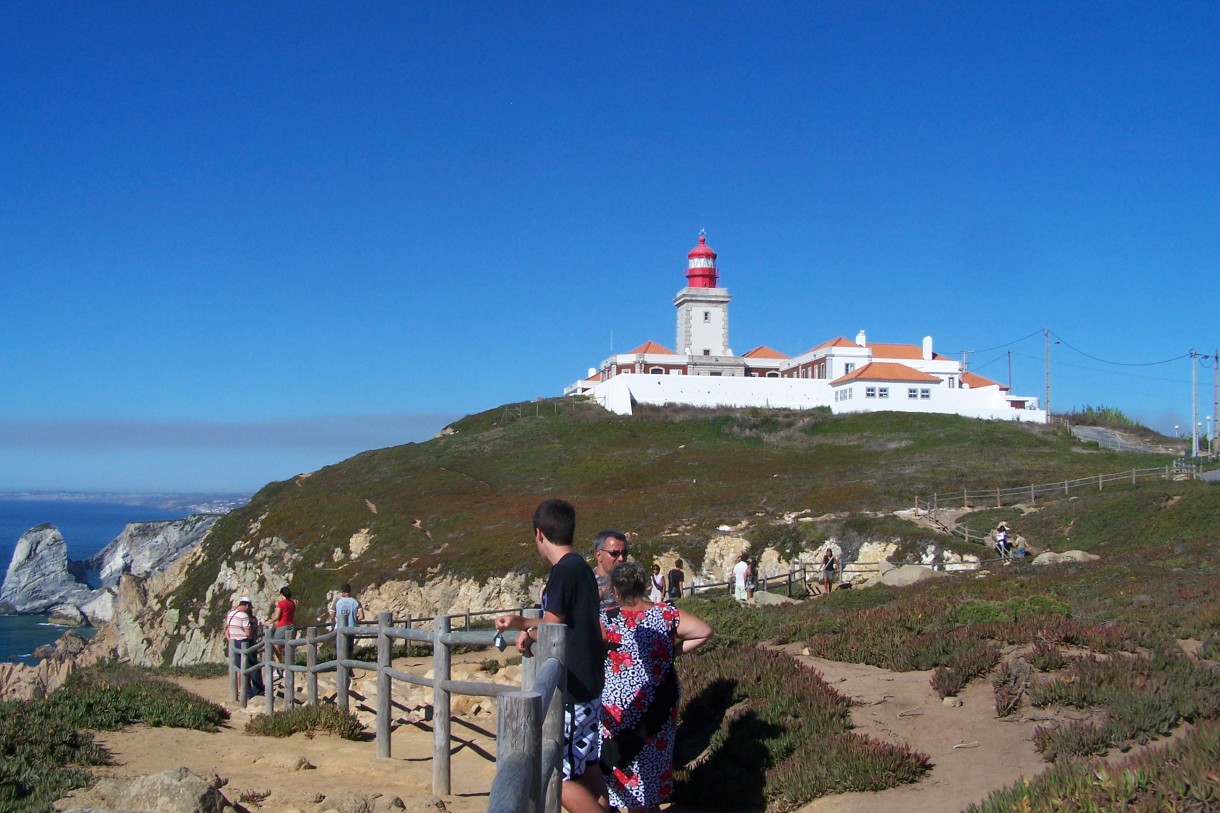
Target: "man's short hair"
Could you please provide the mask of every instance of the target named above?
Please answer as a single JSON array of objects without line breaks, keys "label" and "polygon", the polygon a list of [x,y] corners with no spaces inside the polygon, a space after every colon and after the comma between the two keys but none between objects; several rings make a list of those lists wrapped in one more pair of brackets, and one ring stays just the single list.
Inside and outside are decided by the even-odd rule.
[{"label": "man's short hair", "polygon": [[347,594],[351,593],[352,589],[350,583],[343,583],[341,586],[341,593]]},{"label": "man's short hair", "polygon": [[607,539],[615,538],[627,545],[627,539],[624,533],[616,530],[603,530],[595,537],[594,548],[595,552],[602,550]]},{"label": "man's short hair", "polygon": [[559,499],[548,499],[541,503],[535,511],[532,520],[534,529],[541,532],[551,543],[561,546],[571,546],[573,542],[576,522],[576,515],[574,507],[566,501]]},{"label": "man's short hair", "polygon": [[682,569],[683,563],[681,559],[676,559],[674,568],[678,569]]}]

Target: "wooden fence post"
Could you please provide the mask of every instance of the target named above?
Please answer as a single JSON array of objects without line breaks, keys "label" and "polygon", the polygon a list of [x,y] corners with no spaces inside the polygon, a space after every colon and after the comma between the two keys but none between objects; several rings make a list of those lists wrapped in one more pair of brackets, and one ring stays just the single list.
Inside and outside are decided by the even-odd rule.
[{"label": "wooden fence post", "polygon": [[967,491],[964,487],[963,492],[963,508],[968,508],[968,502]]},{"label": "wooden fence post", "polygon": [[1031,504],[1036,504],[1036,496],[1035,487],[1032,483],[1030,487],[1031,500]]},{"label": "wooden fence post", "polygon": [[1103,475],[1099,473],[1098,478],[1098,487],[1099,491],[1103,491]]},{"label": "wooden fence post", "polygon": [[542,725],[541,697],[537,692],[523,691],[503,694],[498,699],[498,710],[496,750],[498,763],[510,754],[520,753],[528,756],[530,767],[526,811],[539,811],[542,801],[541,783]]},{"label": "wooden fence post", "polygon": [[263,659],[261,670],[263,674],[263,680],[266,714],[274,713],[274,676],[273,667],[274,651],[272,642],[273,636],[271,630],[266,630],[263,636]]},{"label": "wooden fence post", "polygon": [[[404,656],[409,658],[412,654],[412,642],[410,638],[407,638],[404,643]],[[409,630],[413,628],[412,618],[412,614],[408,612],[405,617],[404,624],[405,629]]]},{"label": "wooden fence post", "polygon": [[238,680],[240,679],[239,666],[239,656],[237,649],[236,642],[231,639],[227,639],[228,669],[230,689],[230,697],[233,702],[239,700]]},{"label": "wooden fence post", "polygon": [[283,628],[285,639],[284,650],[285,666],[283,674],[284,686],[284,693],[286,705],[289,709],[295,704],[295,670],[288,668],[296,665],[296,646],[295,625],[288,625]]},{"label": "wooden fence post", "polygon": [[438,796],[449,795],[451,791],[449,742],[450,738],[450,691],[443,686],[450,678],[451,653],[448,644],[441,639],[451,631],[450,616],[437,616],[433,622],[433,727],[434,731],[433,754],[433,793]]},{"label": "wooden fence post", "polygon": [[343,621],[341,616],[335,621],[336,673],[336,705],[344,711],[349,711],[349,694],[350,670],[343,662],[349,659],[352,640],[346,630],[350,628],[342,627]]},{"label": "wooden fence post", "polygon": [[249,683],[247,671],[249,668],[249,649],[251,644],[244,642],[240,646],[239,651],[240,651],[238,679],[238,701],[242,709],[246,708],[248,700],[248,685]]},{"label": "wooden fence post", "polygon": [[1001,502],[1000,489],[998,486],[996,489],[996,504],[997,508],[1001,507],[1002,503]]},{"label": "wooden fence post", "polygon": [[[530,690],[534,686],[540,662],[534,655],[522,656],[521,671],[521,685],[524,690]],[[542,611],[538,609],[530,608],[522,611],[521,615],[525,618],[530,619],[540,619],[542,616]]]},{"label": "wooden fence post", "polygon": [[[544,716],[539,744],[547,740],[554,740],[562,746],[564,739],[564,708],[567,695],[567,670],[565,665],[556,691],[553,694],[549,706],[541,711]],[[560,624],[541,624],[539,630],[539,636],[534,648],[537,661],[542,664],[555,657],[561,664],[566,664],[567,627]],[[561,782],[547,783],[546,768],[539,757],[538,782],[545,796],[543,811],[547,813],[557,813],[560,809],[560,798]]]},{"label": "wooden fence post", "polygon": [[389,758],[391,754],[391,743],[390,739],[392,698],[392,679],[388,671],[392,666],[392,640],[387,631],[392,625],[392,615],[389,611],[378,613],[378,626],[377,655],[378,669],[376,682],[377,686],[377,708],[376,755],[380,758]]},{"label": "wooden fence post", "polygon": [[1137,482],[1136,470],[1134,467],[1132,470],[1132,483],[1134,486]]},{"label": "wooden fence post", "polygon": [[318,702],[318,674],[316,670],[318,653],[318,646],[316,642],[317,632],[317,627],[311,626],[306,628],[306,657],[307,675],[306,679],[307,689],[307,705],[316,706]]}]

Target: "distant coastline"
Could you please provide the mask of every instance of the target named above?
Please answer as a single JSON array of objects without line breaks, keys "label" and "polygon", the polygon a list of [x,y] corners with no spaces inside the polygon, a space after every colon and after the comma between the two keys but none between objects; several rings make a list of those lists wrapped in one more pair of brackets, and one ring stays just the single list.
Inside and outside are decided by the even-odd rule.
[{"label": "distant coastline", "polygon": [[[0,574],[6,573],[18,540],[27,531],[41,524],[50,524],[59,528],[68,547],[68,557],[75,562],[91,557],[116,538],[129,523],[181,519],[196,513],[223,513],[246,504],[250,495],[230,493],[132,493],[24,491],[0,493]],[[56,641],[69,628],[49,624],[46,615],[0,616],[0,661],[20,660],[27,663],[35,662],[29,656],[38,646]]]}]

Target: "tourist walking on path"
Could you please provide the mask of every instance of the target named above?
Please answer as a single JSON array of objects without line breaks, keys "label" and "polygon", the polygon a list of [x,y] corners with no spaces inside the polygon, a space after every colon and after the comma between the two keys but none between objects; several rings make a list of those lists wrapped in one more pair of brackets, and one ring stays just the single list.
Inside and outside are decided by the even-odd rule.
[{"label": "tourist walking on path", "polygon": [[628,553],[628,545],[625,534],[616,530],[603,530],[596,536],[594,544],[594,573],[596,578],[599,598],[599,604],[602,610],[614,605],[614,599],[609,580],[609,574],[617,562],[626,560]]},{"label": "tourist walking on path", "polygon": [[650,579],[639,564],[632,562],[618,564],[610,575],[618,606],[601,612],[600,619],[606,642],[605,685],[602,694],[602,768],[607,780],[610,805],[634,811],[654,810],[673,793],[673,750],[678,718],[679,686],[674,664],[675,655],[696,649],[707,641],[713,632],[707,623],[671,604],[650,602],[646,597]]},{"label": "tourist walking on path", "polygon": [[[599,600],[596,577],[586,561],[573,547],[576,515],[573,507],[564,500],[550,499],[540,504],[533,515],[534,540],[539,553],[552,567],[543,596],[543,619],[528,619],[518,615],[505,615],[495,618],[497,631],[518,630],[516,647],[524,655],[529,655],[540,623],[561,623],[568,627],[566,649],[568,688],[564,728],[562,806],[571,813],[609,813],[605,783],[599,764],[600,742],[601,695],[604,680],[603,665],[605,653],[598,616]],[[625,539],[614,537],[621,553],[619,557],[626,557]]]},{"label": "tourist walking on path", "polygon": [[[257,620],[253,614],[251,598],[243,596],[225,618],[225,636],[229,643],[229,656],[237,667],[241,668],[241,660],[236,653],[238,644],[243,648],[251,646],[257,637]],[[255,670],[246,675],[247,696],[254,696],[264,693],[265,687],[260,669]],[[248,660],[256,660],[258,653],[252,652]]]},{"label": "tourist walking on path", "polygon": [[347,627],[353,626],[363,621],[365,616],[363,608],[358,600],[351,596],[352,589],[350,584],[344,582],[341,586],[341,596],[335,603],[330,612],[330,619],[336,626]]},{"label": "tourist walking on path", "polygon": [[732,575],[734,586],[734,596],[740,602],[746,602],[746,581],[749,570],[749,566],[746,555],[744,552],[733,568]]},{"label": "tourist walking on path", "polygon": [[650,579],[649,592],[648,597],[651,602],[658,603],[662,601],[665,595],[665,578],[661,574],[660,565],[655,562],[652,566]]},{"label": "tourist walking on path", "polygon": [[823,587],[823,593],[828,594],[832,589],[834,577],[839,565],[838,561],[833,548],[828,545],[824,552],[821,564],[821,568]]},{"label": "tourist walking on path", "polygon": [[670,569],[667,575],[668,589],[668,595],[671,600],[681,598],[685,576],[683,569],[683,563],[681,559],[677,559],[673,568]]}]

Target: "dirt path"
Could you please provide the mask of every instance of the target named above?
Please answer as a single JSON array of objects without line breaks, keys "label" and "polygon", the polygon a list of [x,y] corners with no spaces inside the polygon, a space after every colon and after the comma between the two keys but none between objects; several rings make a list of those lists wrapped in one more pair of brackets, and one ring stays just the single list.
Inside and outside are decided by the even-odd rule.
[{"label": "dirt path", "polygon": [[[213,772],[228,781],[222,792],[233,802],[251,793],[268,794],[258,805],[245,803],[249,809],[269,813],[299,813],[316,811],[319,797],[343,793],[399,796],[409,807],[432,796],[432,732],[431,723],[403,723],[391,735],[391,758],[377,759],[370,721],[366,740],[351,741],[323,733],[312,736],[302,733],[281,739],[246,734],[245,726],[249,719],[263,710],[262,698],[252,700],[245,711],[229,699],[226,677],[210,679],[176,679],[184,688],[226,707],[232,715],[228,725],[215,734],[171,728],[133,727],[124,731],[99,734],[98,740],[112,752],[116,764],[100,773],[120,777],[147,775],[182,765],[203,776]],[[441,798],[449,813],[473,813],[486,810],[495,764],[495,716],[483,715],[452,719],[451,794]],[[302,760],[315,767],[311,769],[294,769]],[[360,712],[362,719],[370,720],[368,713]]]}]

